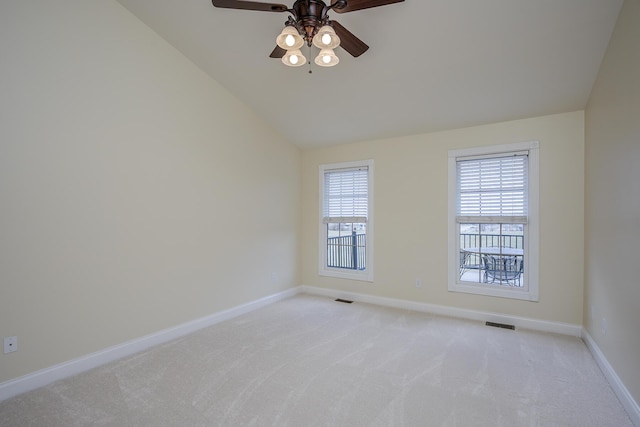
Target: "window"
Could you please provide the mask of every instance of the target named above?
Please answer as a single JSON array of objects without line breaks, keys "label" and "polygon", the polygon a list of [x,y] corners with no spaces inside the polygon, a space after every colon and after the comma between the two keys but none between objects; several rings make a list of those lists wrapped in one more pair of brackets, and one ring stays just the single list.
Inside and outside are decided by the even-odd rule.
[{"label": "window", "polygon": [[334,164],[320,166],[320,248],[319,275],[369,281],[373,281],[372,250],[373,223],[372,218],[372,188],[373,160],[366,161]]},{"label": "window", "polygon": [[537,142],[449,151],[449,290],[453,291],[537,301],[538,297],[538,146]]}]

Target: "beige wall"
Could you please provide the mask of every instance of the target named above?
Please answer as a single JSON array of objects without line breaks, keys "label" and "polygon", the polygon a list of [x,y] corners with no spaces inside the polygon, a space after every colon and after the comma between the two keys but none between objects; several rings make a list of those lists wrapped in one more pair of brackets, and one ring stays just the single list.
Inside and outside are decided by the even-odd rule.
[{"label": "beige wall", "polygon": [[284,290],[299,283],[298,260],[300,151],[273,132],[263,121],[114,1],[0,1],[0,332],[0,337],[18,335],[19,352],[0,356],[0,382],[110,346]]},{"label": "beige wall", "polygon": [[[582,112],[570,113],[442,132],[303,151],[303,284],[392,298],[576,324],[582,324],[583,276],[583,204],[584,118]],[[447,150],[531,140],[540,140],[540,301],[532,302],[448,292],[447,287]],[[375,162],[375,205],[374,209],[375,227],[375,279],[373,283],[343,280],[318,276],[318,164],[373,158]],[[423,280],[423,288],[415,288],[416,277]]]},{"label": "beige wall", "polygon": [[[585,249],[585,326],[636,402],[640,402],[640,289],[640,187],[640,0],[626,0],[621,13],[586,110]],[[606,335],[603,330],[603,318],[606,325]]]}]

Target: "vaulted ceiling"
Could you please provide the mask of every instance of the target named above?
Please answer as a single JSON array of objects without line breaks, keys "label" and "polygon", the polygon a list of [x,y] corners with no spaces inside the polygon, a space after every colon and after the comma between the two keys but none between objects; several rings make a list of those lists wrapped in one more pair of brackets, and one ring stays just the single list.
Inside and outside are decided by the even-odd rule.
[{"label": "vaulted ceiling", "polygon": [[[336,51],[341,63],[330,69],[314,65],[290,69],[269,56],[289,14],[214,8],[209,0],[117,0],[126,8],[242,101],[290,141],[304,148],[422,133],[584,109],[623,1],[614,0],[406,0],[401,3],[342,14],[330,13],[330,17],[344,26],[371,47],[362,57],[354,58],[339,47]],[[291,7],[294,0],[281,1]]]}]

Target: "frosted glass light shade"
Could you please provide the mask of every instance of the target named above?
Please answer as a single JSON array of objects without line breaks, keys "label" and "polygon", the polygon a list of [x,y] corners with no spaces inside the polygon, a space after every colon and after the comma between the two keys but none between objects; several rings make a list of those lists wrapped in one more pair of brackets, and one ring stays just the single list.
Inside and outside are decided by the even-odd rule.
[{"label": "frosted glass light shade", "polygon": [[339,62],[339,58],[337,57],[332,49],[322,49],[318,55],[315,59],[315,63],[319,66],[326,67],[336,66]]},{"label": "frosted glass light shade", "polygon": [[298,49],[304,45],[304,39],[300,35],[295,27],[291,26],[285,26],[280,35],[276,38],[276,42],[279,47],[286,50],[294,50]]},{"label": "frosted glass light shade", "polygon": [[304,65],[306,63],[306,59],[299,49],[292,50],[288,50],[282,58],[282,61],[285,65],[295,67]]},{"label": "frosted glass light shade", "polygon": [[321,49],[333,49],[337,48],[340,44],[340,40],[335,31],[331,26],[326,25],[321,27],[317,34],[313,37],[313,44],[317,47]]}]

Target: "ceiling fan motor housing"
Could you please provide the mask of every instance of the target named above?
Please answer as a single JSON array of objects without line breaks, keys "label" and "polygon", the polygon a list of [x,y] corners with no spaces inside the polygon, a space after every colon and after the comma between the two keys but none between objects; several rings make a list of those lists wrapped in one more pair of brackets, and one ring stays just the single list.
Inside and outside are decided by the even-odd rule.
[{"label": "ceiling fan motor housing", "polygon": [[292,11],[295,18],[295,26],[304,38],[309,47],[311,46],[313,38],[318,31],[322,26],[327,24],[328,18],[327,13],[329,9],[323,0],[297,0],[293,6]]}]

